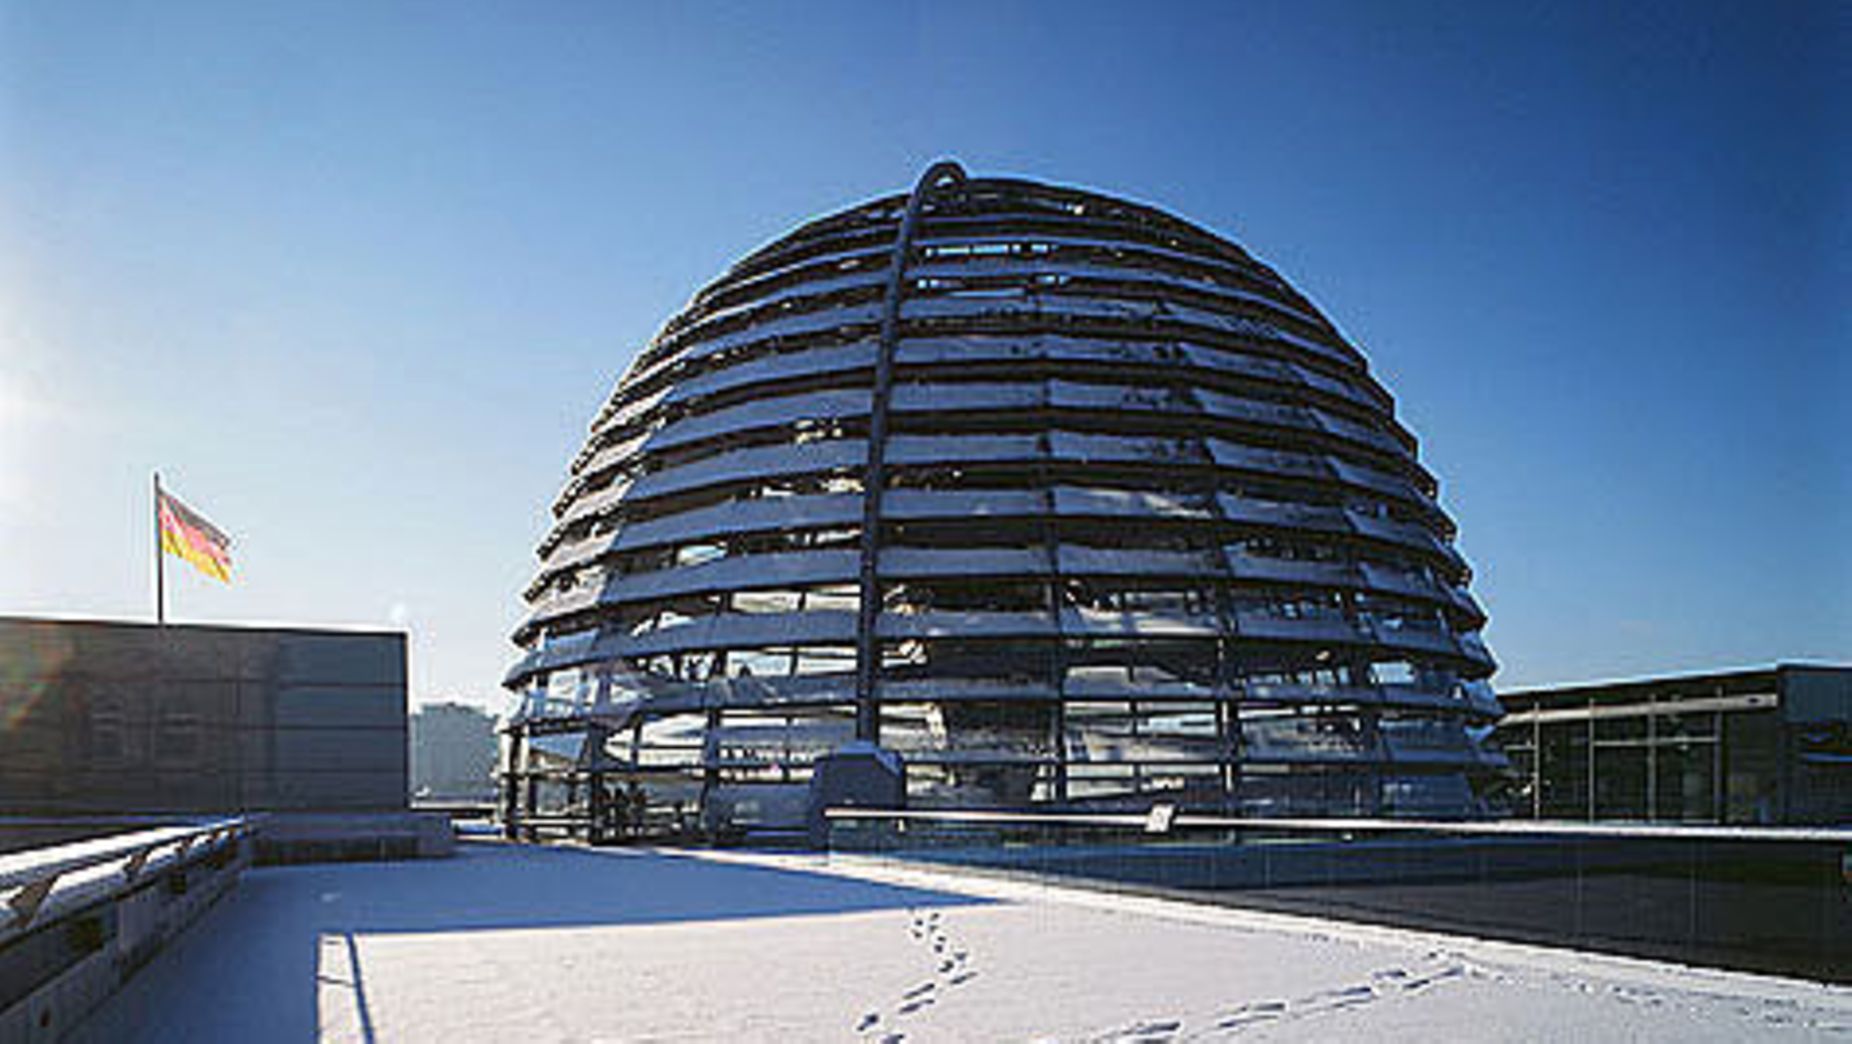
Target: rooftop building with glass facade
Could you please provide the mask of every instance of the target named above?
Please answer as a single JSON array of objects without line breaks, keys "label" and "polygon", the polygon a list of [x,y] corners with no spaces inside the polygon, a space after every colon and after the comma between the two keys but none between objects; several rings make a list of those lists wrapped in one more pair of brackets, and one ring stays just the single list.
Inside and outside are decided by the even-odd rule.
[{"label": "rooftop building with glass facade", "polygon": [[1508,713],[1499,726],[1498,741],[1512,761],[1511,811],[1534,818],[1748,824],[1840,824],[1852,822],[1852,667],[1784,664],[1775,667],[1530,689],[1501,694]]}]

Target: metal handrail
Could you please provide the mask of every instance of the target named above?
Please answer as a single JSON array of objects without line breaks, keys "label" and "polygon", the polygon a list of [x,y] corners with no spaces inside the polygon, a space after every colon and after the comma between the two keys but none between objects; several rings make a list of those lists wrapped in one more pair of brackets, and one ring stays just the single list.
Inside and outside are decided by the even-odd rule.
[{"label": "metal handrail", "polygon": [[60,880],[82,872],[118,863],[122,877],[117,886],[133,884],[164,849],[171,849],[174,861],[183,860],[190,852],[215,850],[248,834],[251,828],[250,821],[240,816],[195,824],[166,827],[0,855],[0,894],[8,893],[0,903],[12,915],[0,928],[0,937],[15,934],[31,924]]},{"label": "metal handrail", "polygon": [[[1168,818],[1168,833],[1192,828],[1294,831],[1337,833],[1422,833],[1448,835],[1494,835],[1512,837],[1586,837],[1708,841],[1770,841],[1838,843],[1852,846],[1852,827],[1771,827],[1531,820],[1446,820],[1339,818],[1235,817],[1177,812]],[[938,822],[998,825],[1148,828],[1155,818],[1148,812],[1104,813],[1025,812],[969,809],[917,810],[835,807],[824,810],[824,816],[831,821],[872,820],[903,822]]]}]

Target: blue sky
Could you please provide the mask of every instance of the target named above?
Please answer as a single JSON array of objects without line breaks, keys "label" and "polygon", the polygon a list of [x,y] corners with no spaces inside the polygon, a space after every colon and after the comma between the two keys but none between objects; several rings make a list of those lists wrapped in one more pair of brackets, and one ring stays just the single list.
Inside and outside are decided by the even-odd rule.
[{"label": "blue sky", "polygon": [[0,1],[0,612],[142,617],[151,614],[150,470],[238,539],[239,583],[228,590],[180,569],[169,577],[174,619],[408,627],[413,637],[413,695],[493,701],[546,511],[590,417],[639,344],[728,262],[811,216],[907,186],[930,160],[1100,189],[1158,204],[1245,244],[1305,291],[1358,343],[1394,394],[1459,523],[1506,686],[1803,658],[1852,660],[1852,453],[1846,442],[1852,360],[1847,53],[1852,17],[1832,4],[861,4],[31,4]]}]

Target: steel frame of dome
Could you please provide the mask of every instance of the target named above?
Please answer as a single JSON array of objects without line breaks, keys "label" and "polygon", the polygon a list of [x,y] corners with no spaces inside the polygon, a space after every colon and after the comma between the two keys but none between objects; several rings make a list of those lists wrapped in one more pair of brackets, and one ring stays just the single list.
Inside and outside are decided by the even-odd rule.
[{"label": "steel frame of dome", "polygon": [[671,823],[717,831],[799,822],[815,759],[856,739],[900,754],[914,805],[1140,807],[1158,798],[1243,814],[1472,814],[1477,784],[1507,764],[1482,738],[1501,711],[1485,680],[1495,670],[1436,484],[1360,353],[1291,286],[1236,245],[1158,210],[1094,193],[1011,179],[967,178],[955,163],[938,163],[913,190],[813,221],[745,258],[671,319],[618,383],[571,468],[515,640],[526,652],[505,678],[522,702],[505,731],[502,814],[512,830],[562,823],[594,835]]}]

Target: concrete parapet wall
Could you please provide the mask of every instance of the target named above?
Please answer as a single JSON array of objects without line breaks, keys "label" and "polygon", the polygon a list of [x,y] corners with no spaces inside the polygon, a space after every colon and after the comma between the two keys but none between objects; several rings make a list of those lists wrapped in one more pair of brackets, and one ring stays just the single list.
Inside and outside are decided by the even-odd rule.
[{"label": "concrete parapet wall", "polygon": [[[115,855],[62,872],[36,906],[18,901],[32,886],[11,890],[0,935],[0,1044],[36,1044],[60,1039],[234,885],[249,864],[253,849],[248,837],[235,835],[152,849],[134,844],[135,835],[126,835]],[[57,862],[58,852],[81,846],[61,846],[9,858],[10,876],[19,876],[18,865],[40,856],[48,864]]]},{"label": "concrete parapet wall", "polygon": [[276,814],[260,817],[255,837],[255,859],[261,865],[321,862],[341,862],[445,857],[454,853],[454,831],[449,815],[432,812],[399,813]]}]

